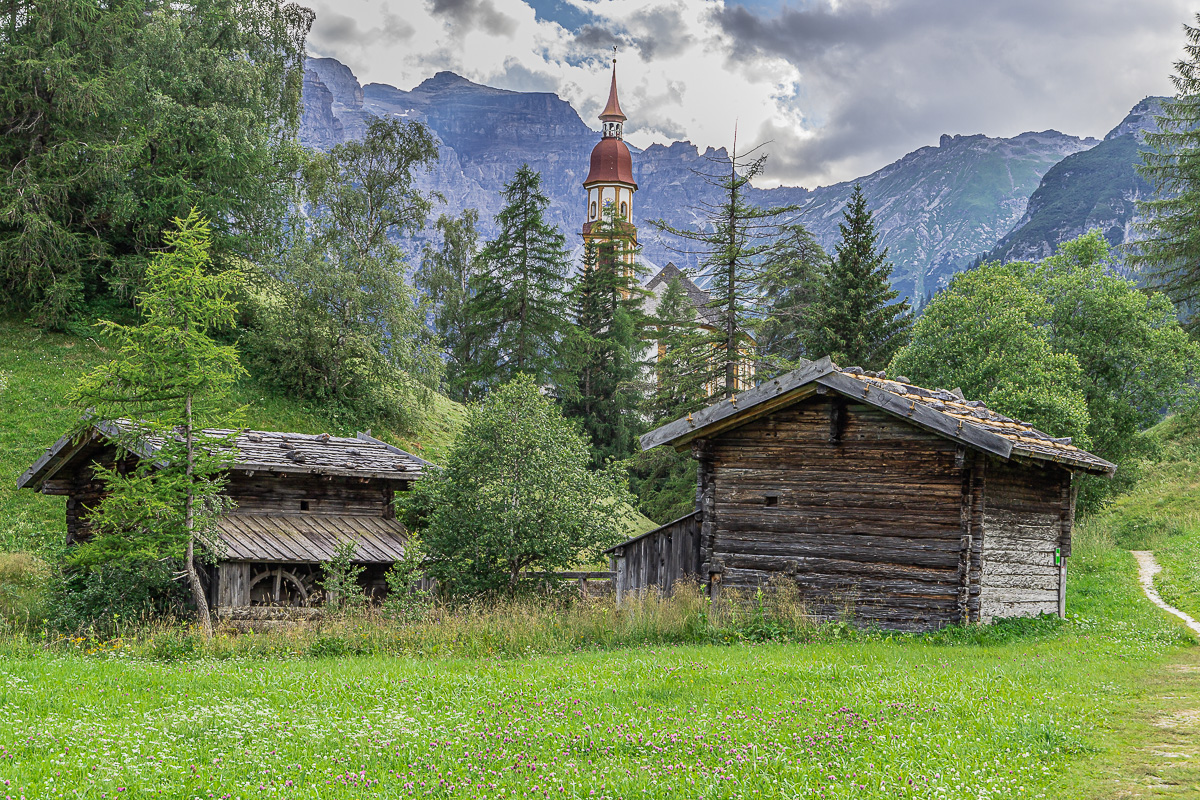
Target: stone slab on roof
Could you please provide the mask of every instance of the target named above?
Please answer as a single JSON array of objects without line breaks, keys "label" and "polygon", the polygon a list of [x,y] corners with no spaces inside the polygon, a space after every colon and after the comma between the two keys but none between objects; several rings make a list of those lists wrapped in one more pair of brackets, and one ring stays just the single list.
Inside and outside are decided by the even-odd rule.
[{"label": "stone slab on roof", "polygon": [[[228,466],[232,470],[331,475],[399,480],[412,480],[422,477],[429,462],[361,432],[355,437],[249,430],[207,429],[197,433],[201,437],[224,439],[233,434],[236,452],[232,453]],[[38,488],[90,444],[104,441],[120,442],[141,458],[154,458],[164,444],[160,437],[137,435],[135,425],[126,419],[113,422],[99,422],[83,433],[63,435],[18,479],[17,488]]]},{"label": "stone slab on roof", "polygon": [[927,389],[855,367],[841,369],[827,357],[729,398],[643,435],[640,441],[643,451],[665,443],[680,448],[697,438],[711,435],[743,425],[771,411],[798,402],[816,392],[818,386],[875,407],[946,438],[1005,459],[1029,459],[1054,462],[1090,473],[1112,475],[1117,466],[1072,444],[1070,438],[1055,438],[1026,423],[989,410],[983,402],[966,400],[958,393],[940,389]]}]

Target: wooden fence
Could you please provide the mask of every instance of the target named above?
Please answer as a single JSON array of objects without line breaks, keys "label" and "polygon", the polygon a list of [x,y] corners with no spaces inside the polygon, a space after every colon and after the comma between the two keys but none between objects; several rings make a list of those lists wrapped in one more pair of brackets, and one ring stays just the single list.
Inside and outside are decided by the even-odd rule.
[{"label": "wooden fence", "polygon": [[654,587],[666,597],[676,582],[687,577],[698,577],[700,569],[700,512],[696,511],[625,542],[609,550],[615,576],[616,601],[618,606],[626,593],[644,591]]}]

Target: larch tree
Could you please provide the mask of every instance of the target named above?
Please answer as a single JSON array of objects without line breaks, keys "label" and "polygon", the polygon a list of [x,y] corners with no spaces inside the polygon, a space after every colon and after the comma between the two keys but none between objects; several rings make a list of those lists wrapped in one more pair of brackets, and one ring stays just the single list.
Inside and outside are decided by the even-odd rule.
[{"label": "larch tree", "polygon": [[529,374],[540,384],[550,383],[557,370],[556,353],[566,322],[564,318],[566,281],[570,266],[563,233],[544,219],[549,200],[542,189],[540,175],[525,163],[503,190],[505,205],[495,218],[499,231],[497,237],[486,245],[480,256],[484,269],[477,292],[469,304],[472,317],[491,329],[490,341],[491,357],[475,377],[484,387],[494,387],[520,374]]},{"label": "larch tree", "polygon": [[[1157,190],[1157,196],[1138,203],[1143,219],[1138,226],[1144,237],[1131,247],[1129,263],[1145,272],[1151,283],[1161,288],[1191,316],[1200,300],[1200,27],[1184,24],[1186,57],[1176,62],[1172,79],[1177,95],[1163,105],[1163,115],[1157,118],[1159,131],[1146,133],[1147,150],[1143,150],[1139,171]],[[1194,317],[1188,326],[1195,332],[1197,324]]]},{"label": "larch tree", "polygon": [[695,174],[715,190],[712,201],[702,200],[694,210],[699,221],[694,229],[675,228],[661,219],[651,223],[657,228],[683,240],[677,251],[699,259],[699,273],[707,277],[711,309],[717,322],[708,336],[711,352],[705,385],[721,388],[713,395],[732,396],[742,385],[753,354],[754,343],[750,333],[762,312],[760,284],[764,273],[763,261],[775,249],[781,226],[790,220],[784,218],[798,209],[794,206],[763,207],[751,202],[748,196],[752,180],[763,173],[766,155],[754,155],[759,147],[741,155],[737,154],[736,141],[731,155],[706,156],[711,165],[707,170],[696,170]]},{"label": "larch tree", "polygon": [[640,262],[628,222],[616,218],[616,206],[608,204],[593,231],[596,237],[585,245],[584,263],[571,291],[572,324],[563,340],[563,375],[558,384],[565,415],[579,420],[592,442],[594,466],[602,466],[608,458],[624,459],[635,451],[635,436],[640,432],[645,378],[645,352],[647,345],[643,338],[647,323],[642,303],[648,292],[640,286],[647,269]]},{"label": "larch tree", "polygon": [[878,247],[878,235],[861,186],[856,184],[844,213],[844,220],[839,226],[841,238],[835,249],[836,253],[822,280],[815,314],[816,326],[812,341],[813,354],[827,355],[843,366],[857,365],[867,369],[882,369],[906,340],[912,322],[908,301],[896,302],[900,294],[889,285],[892,265],[887,259],[887,249]]},{"label": "larch tree", "polygon": [[478,211],[467,208],[460,217],[440,216],[435,226],[441,238],[441,247],[427,246],[423,249],[422,262],[414,277],[415,283],[432,304],[433,330],[440,341],[446,363],[445,384],[447,394],[453,399],[464,402],[477,396],[475,376],[488,343],[486,326],[471,313],[473,296],[478,289],[482,275],[477,233]]},{"label": "larch tree", "polygon": [[181,558],[202,631],[211,638],[212,628],[205,592],[196,567],[197,544],[217,550],[214,534],[216,519],[226,505],[221,494],[233,436],[207,433],[205,428],[231,428],[235,424],[226,395],[243,372],[234,347],[216,342],[212,335],[233,326],[237,310],[234,298],[242,288],[243,274],[235,268],[212,271],[209,224],[195,209],[163,235],[167,248],[154,256],[147,267],[144,287],[135,300],[143,319],[137,324],[99,323],[103,335],[117,346],[117,356],[82,379],[70,397],[73,404],[87,412],[81,422],[81,434],[96,424],[128,420],[119,425],[118,448],[125,453],[144,452],[146,442],[157,448],[154,458],[140,458],[131,472],[121,467],[121,457],[112,468],[96,464],[94,470],[109,489],[93,519],[95,535],[74,557],[82,563],[118,558]]}]

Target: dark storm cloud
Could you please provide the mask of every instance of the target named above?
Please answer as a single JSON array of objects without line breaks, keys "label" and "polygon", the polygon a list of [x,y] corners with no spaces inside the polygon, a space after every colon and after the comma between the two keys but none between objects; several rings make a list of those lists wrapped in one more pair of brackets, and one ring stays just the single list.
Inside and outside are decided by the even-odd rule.
[{"label": "dark storm cloud", "polygon": [[501,36],[510,36],[517,30],[517,21],[499,11],[491,0],[431,0],[430,9],[435,16],[444,16],[450,19],[457,25],[466,30],[480,28],[492,35]]},{"label": "dark storm cloud", "polygon": [[400,17],[390,13],[385,5],[382,14],[381,25],[367,28],[361,27],[358,21],[350,17],[326,11],[318,17],[312,33],[312,38],[317,47],[336,48],[347,45],[357,47],[367,46],[381,41],[388,42],[404,40],[412,36],[414,29]]},{"label": "dark storm cloud", "polygon": [[557,93],[560,81],[558,77],[547,72],[530,70],[511,57],[505,61],[503,71],[488,79],[486,84],[515,91],[528,92],[540,92]]},{"label": "dark storm cloud", "polygon": [[1149,91],[1167,91],[1166,78],[1183,42],[1179,26],[1192,15],[1181,0],[1053,0],[1011,0],[982,3],[942,0],[817,0],[805,8],[786,8],[771,17],[737,5],[715,9],[713,19],[730,41],[730,65],[751,75],[763,57],[786,59],[801,73],[792,105],[805,115],[805,129],[816,135],[768,126],[762,131],[776,139],[776,175],[820,180],[831,175],[869,171],[923,145],[936,144],[941,133],[983,133],[996,137],[1053,127],[1075,135],[1101,135]]},{"label": "dark storm cloud", "polygon": [[659,7],[636,12],[629,19],[630,28],[638,32],[635,41],[641,55],[646,61],[652,61],[656,55],[663,58],[670,58],[684,51],[694,42],[694,37],[686,33],[687,28],[682,19],[681,9],[677,6]]},{"label": "dark storm cloud", "polygon": [[625,40],[615,35],[607,29],[596,25],[584,25],[575,36],[573,43],[581,49],[598,51],[610,49],[614,46],[621,46],[625,45]]}]

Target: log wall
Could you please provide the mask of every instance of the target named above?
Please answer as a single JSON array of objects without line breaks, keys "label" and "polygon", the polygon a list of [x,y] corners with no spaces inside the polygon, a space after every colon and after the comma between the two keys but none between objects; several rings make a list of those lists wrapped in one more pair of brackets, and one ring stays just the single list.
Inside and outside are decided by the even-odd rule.
[{"label": "log wall", "polygon": [[970,596],[970,579],[980,574],[970,534],[975,508],[963,505],[983,489],[963,480],[970,466],[954,443],[870,407],[829,395],[814,397],[721,435],[710,441],[710,468],[701,460],[701,504],[711,494],[711,516],[705,515],[702,545],[712,594],[730,589],[753,590],[781,574],[795,580],[811,614],[820,617],[851,616],[857,623],[909,630],[930,630],[962,619]]},{"label": "log wall", "polygon": [[[983,559],[980,621],[987,622],[994,618],[1032,616],[1044,613],[1061,614],[1060,597],[1065,586],[1065,557],[1069,553],[1070,525],[1074,513],[1069,471],[1053,466],[1038,466],[993,460],[988,465],[986,500],[983,521]],[[1055,564],[1056,549],[1061,549],[1061,564]]]},{"label": "log wall", "polygon": [[373,480],[365,483],[362,479],[333,476],[273,474],[268,472],[244,473],[236,472],[231,474],[225,492],[238,504],[233,513],[258,514],[292,514],[380,516],[390,518],[395,515],[392,504],[393,490],[388,482]]}]

